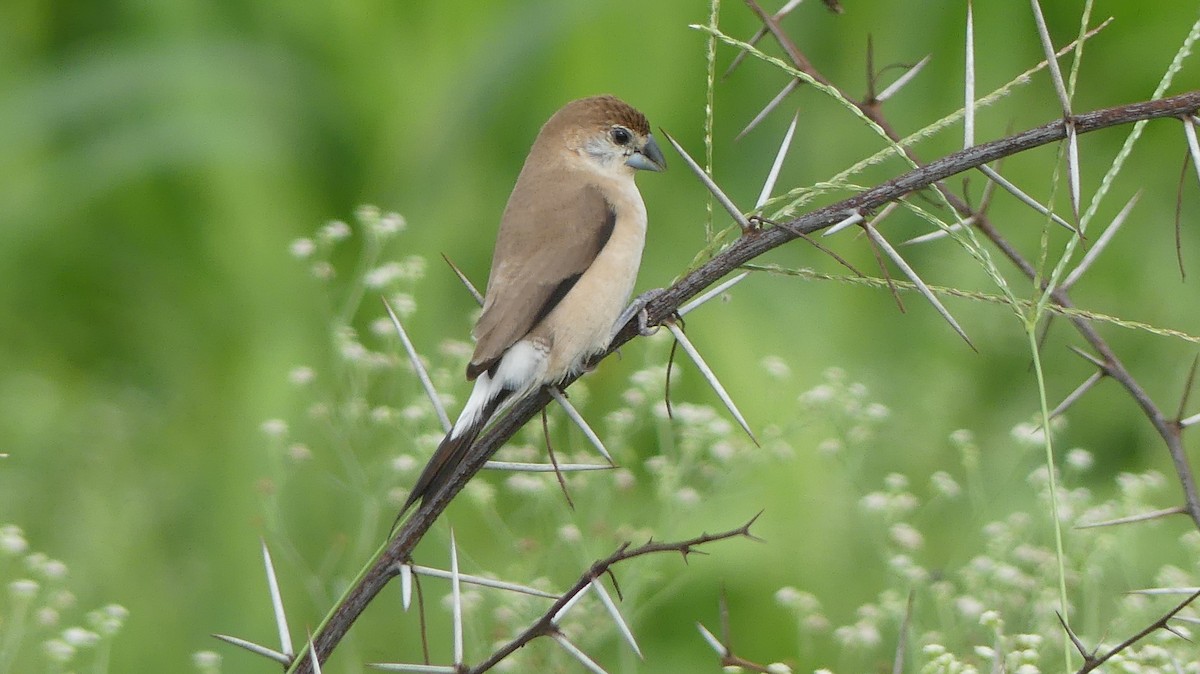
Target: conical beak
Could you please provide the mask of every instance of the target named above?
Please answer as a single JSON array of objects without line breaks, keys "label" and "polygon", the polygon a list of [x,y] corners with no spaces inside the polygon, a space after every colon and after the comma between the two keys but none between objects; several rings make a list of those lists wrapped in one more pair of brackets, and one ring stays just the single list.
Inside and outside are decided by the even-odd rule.
[{"label": "conical beak", "polygon": [[662,152],[652,135],[648,135],[646,142],[642,148],[627,159],[626,164],[634,169],[660,172],[666,170],[666,162]]}]

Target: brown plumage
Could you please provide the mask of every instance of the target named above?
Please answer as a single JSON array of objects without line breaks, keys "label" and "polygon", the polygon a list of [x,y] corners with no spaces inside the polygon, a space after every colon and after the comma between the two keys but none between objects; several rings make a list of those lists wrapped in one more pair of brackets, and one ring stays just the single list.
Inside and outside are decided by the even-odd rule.
[{"label": "brown plumage", "polygon": [[452,431],[443,440],[416,483],[400,515],[418,500],[435,495],[448,481],[481,430],[498,411],[545,385],[559,382],[608,345],[613,325],[628,301],[640,261],[646,225],[645,209],[633,179],[635,169],[664,170],[665,162],[643,114],[613,96],[601,96],[569,102],[546,122],[534,143],[520,173],[501,220],[482,313],[473,331],[477,344],[466,375],[477,383]]}]

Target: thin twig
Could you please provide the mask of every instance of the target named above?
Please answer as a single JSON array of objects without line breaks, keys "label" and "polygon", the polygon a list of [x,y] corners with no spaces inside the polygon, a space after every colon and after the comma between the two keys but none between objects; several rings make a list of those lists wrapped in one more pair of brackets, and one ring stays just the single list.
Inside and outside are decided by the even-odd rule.
[{"label": "thin twig", "polygon": [[[1067,132],[1061,119],[990,142],[979,144],[913,169],[889,181],[844,200],[801,215],[752,236],[742,236],[707,261],[690,271],[645,306],[649,324],[660,324],[683,304],[746,263],[799,237],[825,228],[855,212],[868,212],[962,172],[999,159],[1062,140]],[[478,439],[442,491],[430,496],[408,517],[383,553],[327,620],[315,638],[317,656],[326,659],[367,606],[394,575],[397,562],[408,558],[415,546],[452,499],[491,456],[551,399],[544,390],[519,402]],[[1104,109],[1075,115],[1076,131],[1081,134],[1143,120],[1179,117],[1200,111],[1200,91],[1191,91],[1176,96]],[[1129,373],[1121,367],[1107,345],[1083,318],[1071,321],[1102,358],[1113,363],[1108,373],[1128,388],[1166,439],[1170,437],[1156,408]],[[1196,489],[1185,459],[1181,469],[1182,445],[1168,443],[1189,500],[1189,513],[1200,527],[1200,504],[1195,498]],[[631,320],[617,335],[606,354],[616,350],[640,334],[636,320]],[[1018,267],[1032,276],[1036,271],[998,234],[999,245]],[[289,672],[312,674],[307,655],[297,658]],[[1067,296],[1055,293],[1054,300],[1069,303]],[[977,226],[994,230],[985,219]]]},{"label": "thin twig", "polygon": [[573,587],[566,592],[539,618],[520,634],[494,652],[483,662],[469,670],[469,674],[480,674],[490,669],[521,647],[538,637],[558,633],[553,623],[567,605],[591,585],[592,581],[605,573],[615,564],[641,556],[666,552],[677,552],[685,557],[699,547],[713,542],[737,538],[753,538],[750,529],[758,515],[740,527],[716,534],[706,534],[683,541],[659,543],[651,541],[637,547],[631,547],[627,542],[606,558],[595,562],[576,582]]},{"label": "thin twig", "polygon": [[1093,655],[1084,654],[1085,663],[1075,674],[1085,674],[1095,670],[1113,657],[1150,634],[1160,629],[1172,631],[1168,625],[1169,621],[1200,596],[1200,591],[1197,591],[1145,628],[1098,657]]}]

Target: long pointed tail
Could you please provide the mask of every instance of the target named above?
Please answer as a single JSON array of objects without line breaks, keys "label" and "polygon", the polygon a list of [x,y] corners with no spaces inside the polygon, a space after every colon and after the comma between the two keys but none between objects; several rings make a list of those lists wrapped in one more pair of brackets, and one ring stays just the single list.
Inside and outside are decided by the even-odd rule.
[{"label": "long pointed tail", "polygon": [[424,501],[441,491],[447,484],[457,467],[463,460],[483,429],[501,407],[528,394],[546,381],[545,372],[548,347],[526,340],[520,340],[507,350],[494,370],[480,373],[471,394],[453,428],[442,441],[416,482],[396,520],[397,525],[408,510],[418,501]]},{"label": "long pointed tail", "polygon": [[482,430],[498,409],[513,392],[498,385],[485,374],[476,381],[476,387],[453,428],[443,439],[435,452],[420,474],[397,518],[397,523],[416,502],[430,497],[439,492],[449,481],[454,471],[463,460]]}]

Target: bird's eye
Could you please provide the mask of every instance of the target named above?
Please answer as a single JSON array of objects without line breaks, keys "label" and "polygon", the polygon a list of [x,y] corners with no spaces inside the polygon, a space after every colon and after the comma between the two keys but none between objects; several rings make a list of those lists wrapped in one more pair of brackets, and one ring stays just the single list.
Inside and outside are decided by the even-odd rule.
[{"label": "bird's eye", "polygon": [[632,137],[630,131],[623,127],[619,126],[614,126],[611,131],[611,139],[618,145],[624,146],[629,143]]}]

